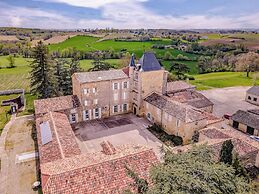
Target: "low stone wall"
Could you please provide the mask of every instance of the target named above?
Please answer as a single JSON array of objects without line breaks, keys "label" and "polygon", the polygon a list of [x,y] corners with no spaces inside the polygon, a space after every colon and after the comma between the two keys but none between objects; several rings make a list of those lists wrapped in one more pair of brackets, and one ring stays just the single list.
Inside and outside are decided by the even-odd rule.
[{"label": "low stone wall", "polygon": [[1,102],[1,105],[4,106],[8,106],[12,104],[16,104],[18,105],[18,109],[19,109],[25,105],[25,99],[24,95],[25,91],[24,89],[15,89],[11,90],[8,90],[0,91],[0,96],[7,95],[16,94],[20,94],[19,96],[13,99],[5,100]]},{"label": "low stone wall", "polygon": [[15,89],[11,90],[6,90],[0,91],[0,96],[4,95],[19,94],[23,94],[24,96],[25,90],[23,89]]}]

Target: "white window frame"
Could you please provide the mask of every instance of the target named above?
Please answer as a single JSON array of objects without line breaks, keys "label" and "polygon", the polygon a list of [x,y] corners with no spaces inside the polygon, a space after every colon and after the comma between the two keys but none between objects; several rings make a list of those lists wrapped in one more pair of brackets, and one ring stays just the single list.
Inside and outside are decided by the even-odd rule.
[{"label": "white window frame", "polygon": [[[95,119],[100,118],[100,114],[101,114],[100,108],[95,108],[94,110],[93,108],[94,117]],[[97,111],[96,112],[96,110],[97,110]]]},{"label": "white window frame", "polygon": [[147,119],[150,121],[152,121],[152,116],[150,112],[148,112],[147,115]]},{"label": "white window frame", "polygon": [[86,95],[90,93],[90,89],[89,88],[85,88],[84,90],[83,88],[84,94],[85,95]]},{"label": "white window frame", "polygon": [[[88,110],[84,110],[83,113],[84,118],[82,119],[86,120],[90,120],[90,111]],[[89,117],[86,117],[87,116]]]},{"label": "white window frame", "polygon": [[[113,82],[113,90],[119,90],[119,83],[115,82],[114,84]],[[116,85],[117,87],[118,88],[115,87]]]},{"label": "white window frame", "polygon": [[[128,104],[126,103],[125,102],[122,106],[122,108],[123,112],[127,112],[128,110]],[[125,105],[126,105],[126,106],[125,107]],[[125,108],[126,108],[126,109],[125,110]]]},{"label": "white window frame", "polygon": [[72,123],[76,123],[77,121],[77,114],[76,113],[72,113],[71,115],[70,113],[70,122]]},{"label": "white window frame", "polygon": [[[113,113],[118,113],[119,111],[119,105],[114,105],[113,108]],[[117,109],[117,111],[115,111],[115,106]]]},{"label": "white window frame", "polygon": [[[123,84],[123,89],[127,89],[128,87],[128,81],[124,81]],[[126,88],[125,86],[126,83]]]},{"label": "white window frame", "polygon": [[88,106],[88,100],[85,100],[84,103],[85,106]]},{"label": "white window frame", "polygon": [[97,88],[95,87],[93,88],[92,89],[92,90],[94,94],[97,93]]}]

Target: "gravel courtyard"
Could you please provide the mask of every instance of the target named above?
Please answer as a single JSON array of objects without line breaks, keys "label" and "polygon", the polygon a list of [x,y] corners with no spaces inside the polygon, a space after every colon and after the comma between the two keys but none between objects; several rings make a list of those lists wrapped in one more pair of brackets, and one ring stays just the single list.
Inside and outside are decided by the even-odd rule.
[{"label": "gravel courtyard", "polygon": [[97,152],[102,150],[100,143],[104,141],[108,141],[115,146],[119,146],[125,144],[133,144],[145,146],[153,148],[154,152],[156,153],[158,157],[161,157],[161,151],[162,143],[151,133],[146,129],[150,123],[145,118],[141,118],[136,116],[132,114],[127,114],[123,115],[114,116],[109,118],[85,122],[81,123],[76,126],[75,134],[77,138],[77,141],[80,147],[80,149],[86,153]]},{"label": "gravel courtyard", "polygon": [[202,91],[200,92],[204,95],[214,103],[214,110],[213,112],[216,116],[221,117],[225,114],[233,115],[237,110],[239,110],[258,109],[259,107],[251,104],[245,101],[246,91],[251,87],[230,87],[228,88],[221,88],[208,90]]}]

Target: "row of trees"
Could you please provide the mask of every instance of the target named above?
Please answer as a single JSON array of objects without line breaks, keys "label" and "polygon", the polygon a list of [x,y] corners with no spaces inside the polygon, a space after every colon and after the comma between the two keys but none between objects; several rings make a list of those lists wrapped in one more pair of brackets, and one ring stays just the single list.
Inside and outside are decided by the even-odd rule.
[{"label": "row of trees", "polygon": [[238,45],[232,44],[218,44],[214,45],[204,46],[196,42],[188,45],[186,49],[186,52],[196,54],[207,56],[211,56],[216,55],[218,51],[225,52],[225,53],[230,52],[231,52],[235,55],[242,53],[244,53],[248,52],[247,48],[245,48],[245,46],[241,44],[236,44]]},{"label": "row of trees", "polygon": [[245,53],[237,55],[229,54],[231,53],[227,54],[220,52],[218,52],[214,57],[202,56],[199,59],[198,63],[198,67],[199,73],[219,72],[222,71],[235,71],[246,72],[248,78],[250,72],[254,72],[259,70],[259,54],[254,52]]},{"label": "row of trees", "polygon": [[16,42],[6,42],[0,43],[0,55],[11,55],[9,54],[18,55],[16,54],[21,55],[26,58],[31,57],[32,57],[32,51],[30,42],[24,41],[20,41]]},{"label": "row of trees", "polygon": [[[188,152],[173,154],[168,151],[164,157],[164,162],[152,168],[150,174],[152,184],[137,175],[133,170],[128,167],[126,168],[129,176],[135,181],[133,185],[136,189],[137,193],[148,193],[146,194],[159,193],[163,194],[172,193],[190,193],[194,194],[209,193],[253,193],[253,189],[251,185],[250,180],[243,166],[237,156],[232,162],[233,155],[232,151],[233,149],[233,145],[231,141],[226,141],[223,145],[220,154],[220,161],[218,162],[214,160],[214,154],[211,149],[209,149],[207,145],[195,146]],[[132,193],[129,189],[124,193]]]},{"label": "row of trees", "polygon": [[85,59],[94,59],[98,58],[107,59],[117,59],[122,58],[123,54],[124,56],[125,51],[121,51],[117,52],[112,48],[106,51],[93,51],[91,52],[79,51],[75,48],[70,47],[70,48],[65,49],[61,51],[60,50],[54,51],[51,53],[53,57],[58,58],[72,58],[75,54],[75,52],[78,56],[80,60]]},{"label": "row of trees", "polygon": [[179,54],[175,57],[170,53],[172,52],[166,51],[163,57],[164,60],[172,60],[183,61],[187,61],[198,60],[196,59],[191,59],[188,57],[181,54]]}]

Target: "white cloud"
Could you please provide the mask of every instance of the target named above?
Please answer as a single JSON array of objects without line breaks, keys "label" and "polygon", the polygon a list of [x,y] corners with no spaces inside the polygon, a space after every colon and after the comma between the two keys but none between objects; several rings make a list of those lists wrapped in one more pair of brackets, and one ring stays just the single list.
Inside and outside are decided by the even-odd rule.
[{"label": "white cloud", "polygon": [[[157,28],[180,29],[190,29],[213,28],[229,29],[232,28],[259,28],[259,12],[257,13],[247,15],[243,15],[239,17],[226,17],[206,13],[198,15],[186,15],[178,17],[175,17],[171,15],[159,15],[147,9],[142,5],[141,0],[123,0],[128,2],[126,3],[115,3],[119,0],[107,0],[108,4],[104,4],[99,8],[101,12],[101,19],[92,19],[86,18],[76,19],[71,16],[64,16],[60,13],[41,10],[42,9],[19,7],[11,6],[0,3],[0,26],[11,26],[24,27],[64,29],[87,28],[104,28],[108,27],[119,28]],[[67,1],[65,0],[54,0],[57,1]],[[80,0],[76,0],[76,2],[81,2]]]},{"label": "white cloud", "polygon": [[149,0],[36,0],[38,1],[51,2],[60,3],[64,3],[69,5],[81,7],[94,8],[96,9],[109,4],[119,3],[121,4],[133,2],[144,2]]}]

